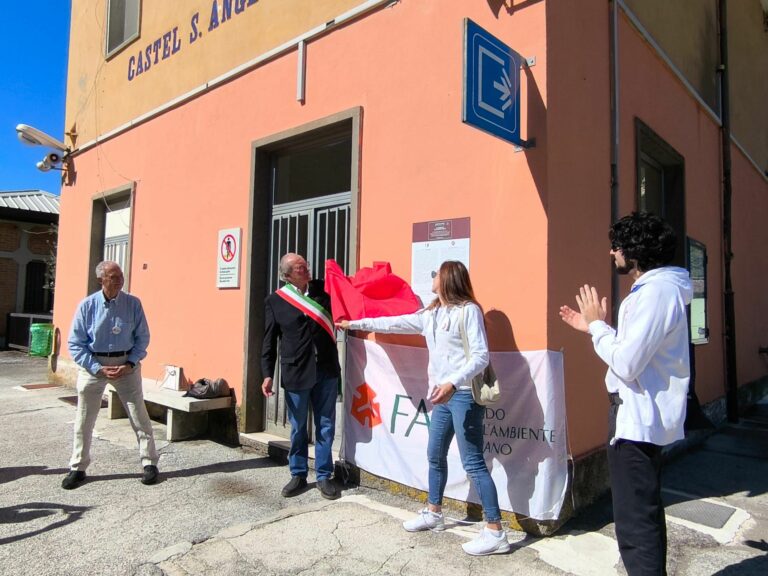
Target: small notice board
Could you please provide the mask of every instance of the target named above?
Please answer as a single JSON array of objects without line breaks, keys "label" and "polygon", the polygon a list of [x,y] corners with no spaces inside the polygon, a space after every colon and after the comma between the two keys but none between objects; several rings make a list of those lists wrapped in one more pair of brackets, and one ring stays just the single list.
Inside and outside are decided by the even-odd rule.
[{"label": "small notice board", "polygon": [[414,292],[422,301],[423,306],[427,305],[436,297],[432,290],[432,272],[437,271],[442,263],[447,260],[456,260],[461,262],[469,269],[470,229],[470,217],[422,222],[413,224],[412,245],[412,264],[411,285]]}]

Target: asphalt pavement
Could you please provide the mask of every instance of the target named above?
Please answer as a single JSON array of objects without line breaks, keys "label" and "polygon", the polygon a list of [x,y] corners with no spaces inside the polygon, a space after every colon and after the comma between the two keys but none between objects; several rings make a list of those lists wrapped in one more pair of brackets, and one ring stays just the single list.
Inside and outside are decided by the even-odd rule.
[{"label": "asphalt pavement", "polygon": [[[161,481],[153,486],[142,486],[135,438],[127,420],[107,420],[105,408],[98,420],[87,481],[71,492],[60,488],[71,450],[74,389],[48,385],[46,360],[8,351],[0,353],[0,573],[4,576],[217,575],[367,575],[371,574],[432,575],[504,574],[601,576],[624,575],[614,537],[609,498],[604,498],[569,521],[553,537],[537,538],[510,531],[511,553],[486,557],[468,557],[459,546],[475,536],[481,526],[450,519],[447,532],[406,533],[400,525],[422,506],[420,502],[366,487],[345,487],[340,500],[324,501],[311,480],[307,491],[292,499],[281,498],[280,490],[290,477],[286,468],[248,447],[233,447],[206,440],[166,443],[163,423],[153,424],[160,454]],[[666,466],[664,480],[669,539],[669,575],[767,575],[768,569],[768,403],[766,399],[736,425],[722,426]]]}]

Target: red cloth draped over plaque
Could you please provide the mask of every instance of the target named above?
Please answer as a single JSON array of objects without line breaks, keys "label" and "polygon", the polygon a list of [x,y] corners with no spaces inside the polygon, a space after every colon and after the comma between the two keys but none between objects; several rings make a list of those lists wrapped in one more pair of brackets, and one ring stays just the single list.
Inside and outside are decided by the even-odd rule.
[{"label": "red cloth draped over plaque", "polygon": [[387,262],[374,262],[371,268],[366,267],[361,269],[352,276],[346,276],[334,259],[328,259],[325,265],[325,289],[330,296],[334,323],[343,319],[352,320],[367,317],[393,316],[415,312],[421,308],[420,300],[413,292],[408,283],[391,272],[391,265]]}]

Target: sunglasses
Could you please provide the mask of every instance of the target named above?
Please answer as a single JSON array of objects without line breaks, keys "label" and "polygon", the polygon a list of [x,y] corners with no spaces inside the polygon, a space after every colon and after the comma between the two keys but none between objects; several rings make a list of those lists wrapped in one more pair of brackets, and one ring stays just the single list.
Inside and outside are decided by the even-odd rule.
[{"label": "sunglasses", "polygon": [[433,279],[437,277],[439,273],[438,271],[432,271],[430,274],[431,278]]}]

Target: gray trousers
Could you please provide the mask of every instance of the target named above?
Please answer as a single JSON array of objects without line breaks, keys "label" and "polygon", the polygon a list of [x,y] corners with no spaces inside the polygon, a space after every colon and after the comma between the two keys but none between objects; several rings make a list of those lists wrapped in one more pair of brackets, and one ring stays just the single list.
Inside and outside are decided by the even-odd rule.
[{"label": "gray trousers", "polygon": [[[90,452],[94,426],[101,407],[102,397],[107,383],[112,384],[116,390],[124,407],[137,438],[142,466],[157,464],[159,458],[156,451],[151,422],[143,398],[141,368],[139,364],[129,373],[118,379],[110,380],[103,376],[95,376],[80,368],[78,372],[77,385],[78,400],[74,431],[74,444],[72,456],[69,464],[71,470],[86,470],[91,461]],[[125,363],[127,356],[110,358],[98,357],[101,364],[105,366],[117,366]]]}]

